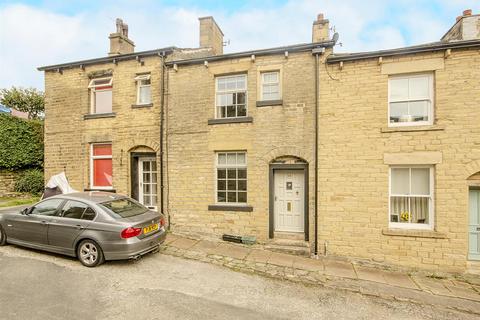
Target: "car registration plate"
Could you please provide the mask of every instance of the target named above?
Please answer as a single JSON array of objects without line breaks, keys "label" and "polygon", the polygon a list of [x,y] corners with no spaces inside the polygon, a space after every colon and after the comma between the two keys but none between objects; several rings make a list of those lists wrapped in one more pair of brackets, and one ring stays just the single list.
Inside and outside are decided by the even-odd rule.
[{"label": "car registration plate", "polygon": [[157,223],[158,224],[153,224],[143,228],[144,235],[145,234],[147,234],[158,230],[159,228],[159,224]]}]

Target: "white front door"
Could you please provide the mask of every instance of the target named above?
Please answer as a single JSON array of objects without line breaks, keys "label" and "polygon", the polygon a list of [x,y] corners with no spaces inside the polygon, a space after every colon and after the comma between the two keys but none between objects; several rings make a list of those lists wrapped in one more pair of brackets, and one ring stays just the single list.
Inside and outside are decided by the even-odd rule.
[{"label": "white front door", "polygon": [[468,260],[480,260],[480,190],[469,190],[469,231],[468,235],[469,241],[469,245]]},{"label": "white front door", "polygon": [[304,232],[304,211],[305,207],[304,196],[305,192],[304,187],[304,170],[275,170],[274,175],[274,217],[275,231],[298,232]]},{"label": "white front door", "polygon": [[139,174],[139,202],[151,209],[156,210],[157,208],[157,166],[155,158],[139,158],[138,164],[139,164],[138,172]]}]

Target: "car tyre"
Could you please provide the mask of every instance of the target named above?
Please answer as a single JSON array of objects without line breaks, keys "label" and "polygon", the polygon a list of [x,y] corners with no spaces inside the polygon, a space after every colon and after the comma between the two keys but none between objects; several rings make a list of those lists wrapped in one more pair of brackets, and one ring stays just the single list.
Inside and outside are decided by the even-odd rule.
[{"label": "car tyre", "polygon": [[1,225],[0,226],[0,246],[3,246],[7,244],[7,236]]},{"label": "car tyre", "polygon": [[77,257],[82,264],[87,267],[95,267],[101,264],[105,261],[103,252],[101,248],[95,241],[91,240],[84,240],[78,245],[77,252]]}]

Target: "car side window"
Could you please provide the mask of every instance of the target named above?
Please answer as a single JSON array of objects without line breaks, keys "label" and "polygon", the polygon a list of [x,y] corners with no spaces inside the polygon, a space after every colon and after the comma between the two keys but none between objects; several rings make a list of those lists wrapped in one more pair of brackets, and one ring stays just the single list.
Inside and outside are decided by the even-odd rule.
[{"label": "car side window", "polygon": [[90,220],[90,221],[94,219],[96,215],[95,211],[92,208],[88,207],[84,212],[81,218],[83,220]]},{"label": "car side window", "polygon": [[30,214],[46,216],[55,216],[60,205],[64,200],[62,199],[50,199],[42,202],[33,207],[33,208]]}]

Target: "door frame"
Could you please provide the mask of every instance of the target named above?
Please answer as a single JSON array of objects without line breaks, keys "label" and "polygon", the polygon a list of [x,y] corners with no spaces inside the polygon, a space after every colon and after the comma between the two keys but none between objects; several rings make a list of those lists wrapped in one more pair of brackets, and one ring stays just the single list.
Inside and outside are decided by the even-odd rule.
[{"label": "door frame", "polygon": [[304,175],[304,231],[305,241],[309,241],[309,187],[309,174],[308,163],[284,164],[275,163],[269,165],[269,238],[272,239],[274,238],[274,215],[275,217],[274,208],[274,196],[275,192],[274,175],[275,171],[286,170],[296,170],[303,171]]},{"label": "door frame", "polygon": [[131,152],[130,155],[130,182],[131,186],[130,195],[135,200],[139,201],[139,181],[138,168],[139,158],[148,157],[157,158],[157,156],[155,152]]},{"label": "door frame", "polygon": [[471,259],[470,256],[470,239],[469,241],[470,216],[471,212],[470,211],[470,191],[474,190],[475,191],[480,191],[480,184],[474,183],[469,185],[468,191],[468,195],[467,199],[468,203],[467,208],[467,254],[467,261],[474,262],[480,262],[480,260],[476,259]]}]

